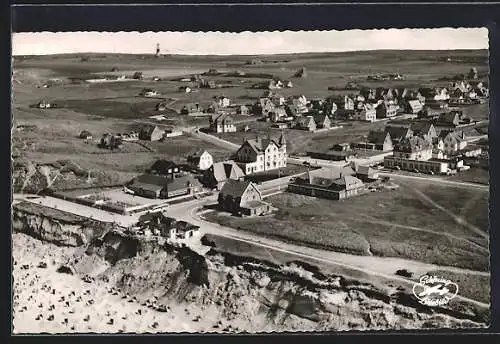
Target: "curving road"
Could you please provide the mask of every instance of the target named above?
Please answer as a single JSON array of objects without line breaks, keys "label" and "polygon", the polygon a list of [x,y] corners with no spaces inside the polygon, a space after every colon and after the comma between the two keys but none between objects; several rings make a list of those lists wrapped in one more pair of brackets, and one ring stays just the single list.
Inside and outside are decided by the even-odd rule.
[{"label": "curving road", "polygon": [[[284,242],[265,237],[252,233],[238,230],[206,221],[199,213],[202,205],[214,203],[214,198],[198,201],[197,205],[190,203],[172,206],[168,210],[169,215],[200,226],[203,233],[209,233],[248,243],[257,246],[297,256],[303,258],[357,271],[391,280],[397,280],[412,289],[414,281],[395,275],[396,270],[406,268],[418,276],[434,270],[443,270],[457,273],[480,276],[490,276],[489,272],[484,272],[452,267],[429,264],[411,260],[397,258],[368,256],[361,256],[307,247]],[[482,307],[489,308],[488,304],[457,295],[457,299]]]}]

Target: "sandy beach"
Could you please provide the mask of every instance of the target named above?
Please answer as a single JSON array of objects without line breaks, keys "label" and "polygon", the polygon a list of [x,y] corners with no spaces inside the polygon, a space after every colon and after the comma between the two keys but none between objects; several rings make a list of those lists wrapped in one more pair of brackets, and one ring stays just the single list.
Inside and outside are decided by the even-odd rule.
[{"label": "sandy beach", "polygon": [[213,328],[213,322],[202,319],[181,305],[169,305],[165,313],[154,309],[154,299],[147,304],[141,303],[134,298],[125,296],[117,290],[111,288],[101,281],[85,282],[79,276],[56,272],[58,268],[65,262],[65,258],[77,252],[78,248],[63,248],[37,240],[23,234],[13,234],[13,257],[14,261],[13,278],[13,334],[56,333],[121,333],[194,332]]}]

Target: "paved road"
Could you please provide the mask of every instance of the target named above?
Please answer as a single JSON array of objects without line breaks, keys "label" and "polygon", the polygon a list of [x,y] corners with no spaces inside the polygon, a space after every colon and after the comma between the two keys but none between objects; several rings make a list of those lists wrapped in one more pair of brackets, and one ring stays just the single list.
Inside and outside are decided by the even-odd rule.
[{"label": "paved road", "polygon": [[[203,233],[210,233],[244,242],[267,249],[274,250],[310,260],[330,264],[376,276],[392,280],[397,280],[406,284],[408,288],[412,288],[414,282],[394,274],[396,270],[404,268],[413,272],[417,276],[422,275],[430,271],[437,270],[443,270],[458,273],[462,273],[473,275],[489,276],[489,273],[465,269],[424,263],[405,259],[369,256],[360,256],[318,249],[287,243],[272,239],[263,237],[252,233],[241,231],[209,222],[203,219],[198,213],[202,204],[210,204],[211,202],[206,199],[199,203],[199,207],[193,207],[193,204],[172,206],[167,212],[172,216],[200,226]],[[481,307],[489,307],[488,304],[459,296],[456,297],[464,301],[469,302]]]}]

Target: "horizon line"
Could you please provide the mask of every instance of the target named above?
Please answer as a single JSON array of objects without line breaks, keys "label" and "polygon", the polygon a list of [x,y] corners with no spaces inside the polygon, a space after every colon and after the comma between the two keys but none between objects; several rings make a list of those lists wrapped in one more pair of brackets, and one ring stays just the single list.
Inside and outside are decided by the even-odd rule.
[{"label": "horizon line", "polygon": [[[289,55],[312,54],[345,53],[350,52],[354,53],[361,52],[388,51],[412,51],[416,52],[435,51],[478,51],[485,50],[489,51],[489,48],[472,48],[450,49],[445,49],[441,48],[437,49],[414,49],[408,48],[406,49],[369,49],[353,50],[331,51],[311,51],[291,53],[290,52],[284,53],[258,54],[208,54],[186,53],[161,53],[160,56],[243,56],[268,56]],[[86,52],[73,52],[59,53],[37,54],[15,54],[12,52],[12,57],[21,56],[30,57],[53,56],[75,55],[94,54],[124,55],[149,55],[153,57],[156,55],[150,52],[139,53],[92,51],[88,51]]]}]

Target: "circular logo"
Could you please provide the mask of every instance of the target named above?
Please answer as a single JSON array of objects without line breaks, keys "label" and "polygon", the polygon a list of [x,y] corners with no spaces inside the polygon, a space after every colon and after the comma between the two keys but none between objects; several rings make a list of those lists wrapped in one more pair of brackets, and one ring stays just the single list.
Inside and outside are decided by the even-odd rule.
[{"label": "circular logo", "polygon": [[421,277],[419,282],[414,284],[413,288],[413,292],[415,296],[421,304],[429,306],[438,306],[446,304],[458,294],[458,285],[450,280],[434,276],[425,275]]}]

